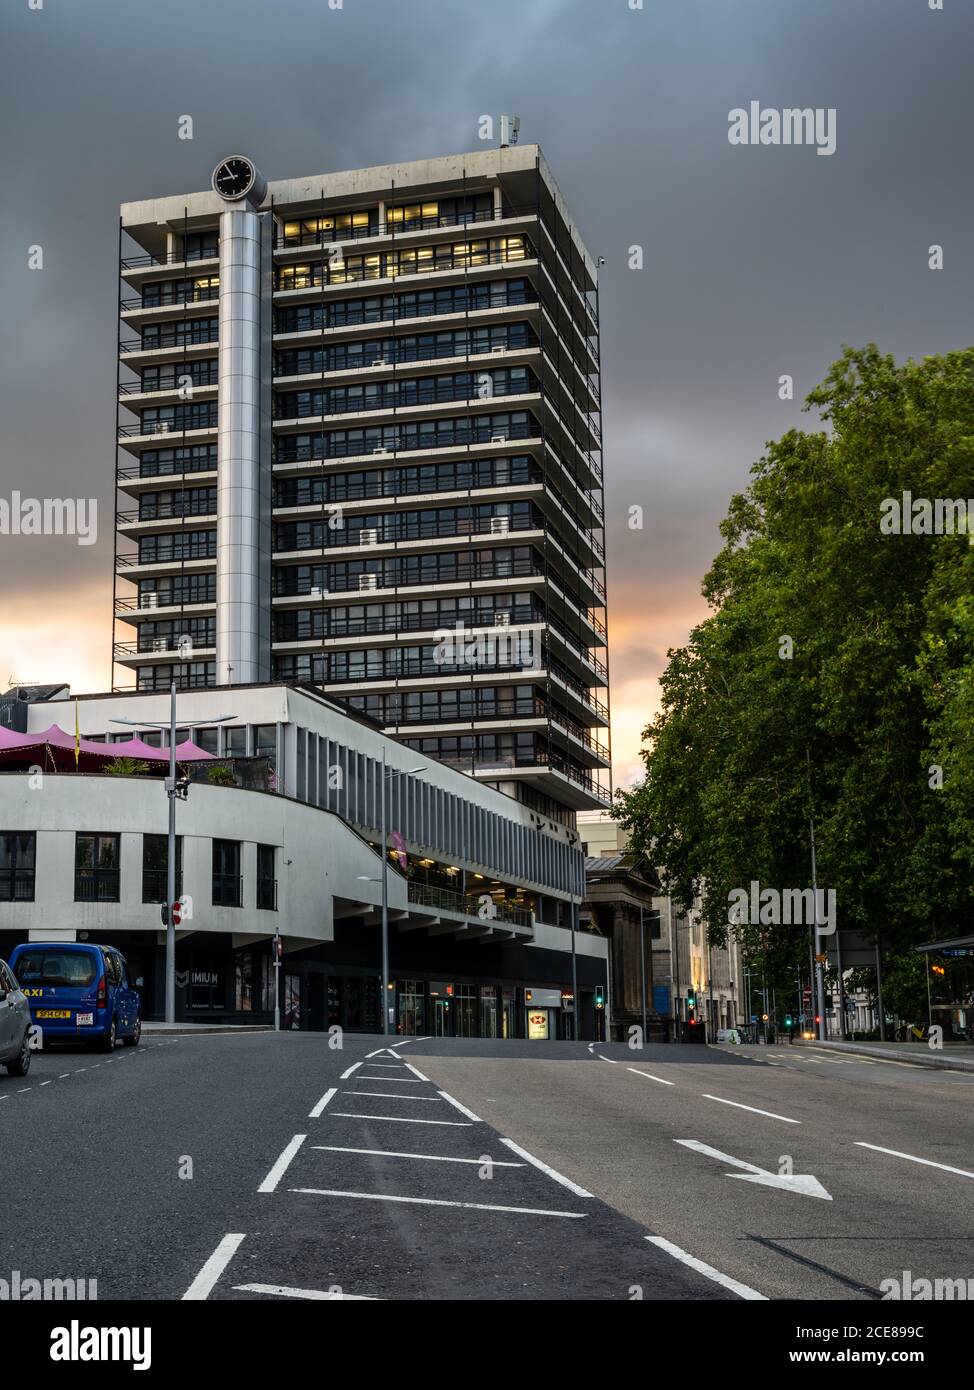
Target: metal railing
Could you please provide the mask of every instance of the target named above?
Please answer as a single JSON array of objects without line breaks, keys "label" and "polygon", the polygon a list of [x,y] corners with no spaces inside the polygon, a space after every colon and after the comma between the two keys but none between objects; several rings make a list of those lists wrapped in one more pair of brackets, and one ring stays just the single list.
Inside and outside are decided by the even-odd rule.
[{"label": "metal railing", "polygon": [[[412,362],[432,361],[442,358],[464,358],[468,356],[490,355],[495,352],[511,352],[537,348],[539,344],[533,334],[519,335],[520,340],[514,343],[488,341],[482,344],[435,343],[406,347],[396,340],[392,340],[393,346],[375,347],[373,355],[363,352],[356,353],[347,345],[315,351],[319,355],[327,355],[325,361],[316,365],[308,364],[285,369],[280,359],[287,349],[278,349],[274,372],[275,378],[294,376],[314,376],[329,372],[360,370]],[[368,349],[372,346],[367,343],[361,346]]]},{"label": "metal railing", "polygon": [[408,901],[417,905],[477,918],[485,923],[500,922],[525,928],[531,928],[533,916],[529,910],[514,908],[505,903],[494,903],[494,910],[490,918],[480,919],[478,899],[432,885],[409,880],[407,884]]},{"label": "metal railing", "polygon": [[186,422],[164,420],[160,421],[144,421],[128,426],[119,426],[118,433],[119,438],[152,437],[163,437],[198,432],[215,432],[218,428],[218,421],[215,409],[204,418]]},{"label": "metal railing", "polygon": [[262,876],[258,876],[257,883],[256,906],[257,910],[269,910],[276,911],[278,907],[277,892],[277,879]]},{"label": "metal railing", "polygon": [[219,906],[240,907],[242,903],[242,877],[238,875],[224,874],[214,872],[212,876],[212,906]]},{"label": "metal railing", "polygon": [[[543,472],[533,460],[526,469],[513,470],[523,475],[483,481],[467,466],[467,477],[458,477],[453,464],[432,465],[438,471],[432,485],[426,477],[416,477],[412,483],[398,476],[388,479],[384,476],[374,479],[367,473],[335,476],[311,480],[319,486],[305,490],[307,495],[301,496],[295,482],[281,480],[277,483],[273,505],[275,509],[333,505],[349,501],[407,497],[433,494],[439,492],[478,492],[501,488],[507,489],[543,482]],[[399,475],[400,469],[392,464],[387,471]]]},{"label": "metal railing", "polygon": [[100,869],[75,869],[75,901],[86,902],[119,902],[120,870]]},{"label": "metal railing", "polygon": [[379,220],[378,216],[367,225],[327,228],[316,228],[298,233],[279,233],[275,239],[274,251],[288,248],[321,245],[335,242],[353,241],[381,237],[397,237],[406,233],[454,226],[458,227],[537,216],[537,207],[515,208],[503,208],[499,213],[493,207],[474,211],[446,213],[409,219]]},{"label": "metal railing", "polygon": [[218,300],[220,291],[217,287],[194,288],[191,293],[184,293],[180,296],[161,297],[157,300],[155,295],[150,295],[147,303],[145,295],[122,299],[119,306],[122,313],[146,309],[178,308],[193,304],[201,304]]},{"label": "metal railing", "polygon": [[[119,384],[118,391],[121,396],[177,391],[183,389],[182,384],[174,376],[172,380],[154,384],[147,384],[143,381]],[[191,376],[190,389],[194,390],[218,386],[218,375],[216,371],[211,371],[205,379],[196,379]]]},{"label": "metal railing", "polygon": [[[492,582],[500,579],[532,576],[541,578],[545,572],[538,564],[528,560],[511,560],[495,570],[493,566],[482,568],[472,562],[443,567],[432,579],[424,575],[423,580],[398,577],[390,581],[389,588],[428,586],[441,583]],[[362,589],[359,574],[331,577],[327,591],[321,584],[310,577],[288,578],[289,582],[285,588],[284,578],[286,571],[279,569],[274,574],[280,577],[274,590],[274,597],[312,597],[320,600],[327,593],[354,593],[366,599],[371,593],[382,592],[384,575],[376,573],[377,589]],[[320,589],[320,593],[312,594],[312,589]]]},{"label": "metal railing", "polygon": [[341,271],[323,261],[314,263],[323,272],[328,269],[328,275],[312,273],[301,277],[301,283],[293,283],[297,277],[282,277],[286,280],[290,278],[292,283],[281,283],[282,276],[277,275],[273,294],[319,291],[332,286],[373,281],[394,282],[410,276],[424,277],[436,273],[457,272],[500,264],[531,264],[535,258],[532,248],[527,247],[523,250],[488,250],[450,256],[448,265],[446,257],[441,258],[444,263],[422,261],[404,268],[400,265],[393,267],[367,265],[350,267],[344,263]]},{"label": "metal railing", "polygon": [[120,259],[120,269],[130,269],[155,266],[164,267],[181,264],[190,264],[205,260],[219,260],[219,248],[212,249],[208,248],[187,252],[182,250],[165,254],[164,256],[156,256],[148,253]]},{"label": "metal railing", "polygon": [[195,333],[189,337],[175,333],[160,334],[158,340],[147,342],[143,339],[118,342],[118,350],[121,355],[138,352],[147,352],[167,348],[185,348],[208,345],[217,346],[219,340],[217,319],[208,319],[207,323],[212,326],[208,336],[202,337]]},{"label": "metal railing", "polygon": [[164,503],[144,505],[139,510],[116,511],[116,524],[132,524],[142,521],[181,519],[192,517],[210,517],[216,514],[216,496],[206,501],[205,505],[201,503]]},{"label": "metal railing", "polygon": [[[278,522],[278,527],[308,525],[323,528],[321,539],[307,540],[304,545],[283,546],[275,535],[272,554],[277,554],[340,548],[364,550],[416,540],[456,540],[468,536],[488,536],[502,542],[506,536],[523,531],[543,531],[544,525],[540,518],[516,516],[504,517],[508,524],[503,530],[494,530],[490,524],[492,518],[463,527],[443,521],[426,520],[408,521],[399,513],[385,514],[392,525],[387,527],[354,529],[350,528],[331,529],[327,522]],[[362,539],[370,530],[376,535],[372,542]]]},{"label": "metal railing", "polygon": [[[274,421],[307,419],[351,413],[358,414],[430,404],[460,402],[481,403],[510,396],[538,394],[540,387],[535,379],[527,377],[507,386],[493,386],[489,397],[478,397],[476,380],[461,385],[408,388],[411,384],[408,380],[395,380],[364,388],[362,399],[347,399],[343,405],[336,401],[324,400],[319,403],[321,407],[304,414],[297,414],[284,408],[285,404],[290,404],[289,397],[300,394],[317,395],[317,392],[289,392],[276,394],[274,398]],[[330,389],[338,393],[348,388],[334,387]]]},{"label": "metal railing", "polygon": [[[541,612],[526,606],[516,608],[494,609],[472,613],[452,614],[431,618],[429,614],[395,612],[389,616],[377,615],[351,619],[337,619],[330,610],[323,609],[314,614],[323,618],[322,623],[315,623],[310,617],[291,624],[282,621],[284,615],[278,615],[278,626],[273,640],[280,643],[335,638],[417,631],[436,631],[460,620],[466,624],[464,631],[467,636],[481,629],[493,629],[498,625],[492,620],[496,612],[508,614],[510,626],[545,622],[545,617]],[[396,603],[384,605],[396,609]],[[506,623],[501,630],[508,630]],[[285,631],[289,625],[293,630]]]},{"label": "metal railing", "polygon": [[19,902],[34,901],[35,893],[35,869],[0,869],[0,902]]},{"label": "metal railing", "polygon": [[504,444],[511,440],[541,438],[541,426],[531,420],[525,424],[514,423],[498,428],[489,424],[446,431],[431,436],[427,433],[384,438],[380,427],[373,432],[373,437],[350,440],[340,435],[336,438],[322,432],[314,442],[324,452],[313,452],[313,445],[289,445],[287,436],[278,436],[274,460],[276,464],[310,461],[340,457],[371,456],[391,459],[395,454],[484,443]]},{"label": "metal railing", "polygon": [[[376,307],[370,299],[352,300],[344,304],[340,301],[319,305],[314,304],[290,307],[278,307],[275,312],[274,336],[278,337],[296,333],[320,333],[328,330],[371,323],[378,324],[387,323],[392,324],[415,317],[439,317],[467,312],[524,305],[533,309],[540,307],[536,296],[529,297],[526,290],[509,287],[504,294],[495,294],[496,282],[491,282],[490,303],[473,305],[451,302],[448,307],[436,302],[436,290],[432,304],[424,301],[421,291],[411,291],[398,295],[391,292],[381,296],[381,300],[407,301],[388,306],[381,301]],[[302,327],[281,327],[287,318],[304,315],[311,317],[326,316],[328,323],[312,323]],[[408,301],[418,295],[417,303],[411,305]],[[390,307],[394,312],[385,312]]]}]

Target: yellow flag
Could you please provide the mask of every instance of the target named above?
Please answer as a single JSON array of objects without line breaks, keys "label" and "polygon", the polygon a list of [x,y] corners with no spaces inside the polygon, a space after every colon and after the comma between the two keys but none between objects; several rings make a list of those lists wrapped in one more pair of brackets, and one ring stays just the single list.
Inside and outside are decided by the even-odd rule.
[{"label": "yellow flag", "polygon": [[79,713],[79,705],[76,699],[75,740],[75,757],[76,771],[78,770],[80,753],[80,736]]}]

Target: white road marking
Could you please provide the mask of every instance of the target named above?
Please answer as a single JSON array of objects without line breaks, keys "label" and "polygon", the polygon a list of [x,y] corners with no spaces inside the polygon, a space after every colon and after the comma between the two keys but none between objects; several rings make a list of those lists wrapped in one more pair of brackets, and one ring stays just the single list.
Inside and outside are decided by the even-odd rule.
[{"label": "white road marking", "polygon": [[307,1188],[289,1190],[309,1195],[318,1195],[436,1206],[560,1217],[571,1219],[583,1219],[589,1214],[582,1212],[567,1212],[552,1210],[445,1200],[429,1198],[400,1196],[389,1194],[368,1193],[340,1190],[330,1190]]},{"label": "white road marking", "polygon": [[427,1077],[415,1067],[405,1061],[403,1064],[409,1070],[420,1080],[425,1082],[429,1082],[429,1078]]},{"label": "white road marking", "polygon": [[959,1175],[974,1179],[974,1172],[943,1164],[934,1161],[856,1140],[856,1146],[863,1147],[920,1164],[926,1166],[930,1166]]},{"label": "white road marking", "polygon": [[433,1102],[437,1099],[436,1097],[422,1096],[417,1096],[409,1094],[397,1093],[386,1093],[360,1092],[352,1090],[346,1090],[341,1093],[358,1097],[394,1098],[414,1102],[418,1101]]},{"label": "white road marking", "polygon": [[244,1233],[226,1234],[195,1278],[183,1297],[183,1301],[202,1301],[206,1300],[245,1237]]},{"label": "white road marking", "polygon": [[423,1084],[417,1079],[412,1077],[408,1078],[390,1078],[383,1075],[376,1077],[369,1074],[362,1073],[358,1079],[363,1080],[379,1081],[388,1084]]},{"label": "white road marking", "polygon": [[658,1248],[722,1286],[735,1293],[745,1300],[768,1301],[765,1296],[691,1255],[664,1238],[656,1236],[645,1236],[647,1240]]},{"label": "white road marking", "polygon": [[706,1093],[702,1093],[703,1097],[725,1104],[748,1111],[752,1113],[756,1113],[785,1122],[795,1124],[799,1124],[803,1122],[771,1112],[735,1102]]},{"label": "white road marking", "polygon": [[363,1062],[357,1062],[349,1067],[346,1071],[342,1073],[339,1079],[346,1080],[357,1070],[363,1065]]},{"label": "white road marking", "polygon": [[59,1076],[58,1079],[67,1079],[70,1075],[70,1073],[64,1073]]},{"label": "white road marking", "polygon": [[368,1296],[348,1294],[342,1291],[337,1292],[301,1289],[284,1286],[254,1283],[233,1286],[236,1291],[252,1292],[285,1297],[308,1300],[347,1301],[381,1301]]},{"label": "white road marking", "polygon": [[449,1094],[442,1090],[438,1092],[438,1096],[456,1108],[461,1113],[468,1117],[472,1121],[476,1123],[482,1123],[479,1117]]},{"label": "white road marking", "polygon": [[[366,1055],[365,1061],[379,1056],[383,1053],[391,1053],[391,1048],[385,1047],[377,1049]],[[395,1057],[396,1054],[392,1053]]]},{"label": "white road marking", "polygon": [[309,1118],[318,1118],[337,1092],[337,1088],[329,1088],[309,1113]]},{"label": "white road marking", "polygon": [[428,1155],[394,1151],[362,1149],[339,1146],[314,1145],[315,1150],[343,1152],[395,1158],[418,1159],[428,1161],[438,1161],[482,1166],[488,1160],[492,1167],[520,1168],[527,1165],[520,1163],[490,1159],[451,1157],[439,1155]]},{"label": "white road marking", "polygon": [[613,1059],[608,1057],[603,1054],[598,1054],[599,1058],[603,1060],[612,1064],[617,1064],[618,1059]]},{"label": "white road marking", "polygon": [[257,1190],[261,1193],[269,1193],[275,1191],[284,1173],[305,1140],[307,1135],[295,1135],[285,1148]]},{"label": "white road marking", "polygon": [[53,1084],[53,1079],[50,1079],[41,1083],[40,1082],[41,1087]]},{"label": "white road marking", "polygon": [[559,1173],[541,1160],[535,1157],[508,1138],[500,1138],[502,1143],[555,1181],[582,1198],[590,1198],[594,1195]]},{"label": "white road marking", "polygon": [[704,1155],[715,1158],[726,1164],[746,1171],[742,1173],[725,1175],[737,1179],[831,1201],[832,1197],[817,1179],[812,1174],[776,1174],[730,1155],[695,1140],[673,1140],[678,1144]]},{"label": "white road marking", "polygon": [[403,1059],[398,1062],[374,1061],[371,1065],[391,1068],[402,1069],[408,1065]]},{"label": "white road marking", "polygon": [[444,1125],[454,1127],[470,1127],[469,1122],[463,1121],[459,1122],[436,1120],[428,1120],[409,1117],[399,1117],[376,1115],[370,1115],[348,1112],[329,1112],[333,1117],[352,1118],[362,1120],[409,1123],[413,1124]]},{"label": "white road marking", "polygon": [[632,1067],[627,1067],[628,1070],[664,1085],[672,1086],[676,1084],[659,1077]]}]

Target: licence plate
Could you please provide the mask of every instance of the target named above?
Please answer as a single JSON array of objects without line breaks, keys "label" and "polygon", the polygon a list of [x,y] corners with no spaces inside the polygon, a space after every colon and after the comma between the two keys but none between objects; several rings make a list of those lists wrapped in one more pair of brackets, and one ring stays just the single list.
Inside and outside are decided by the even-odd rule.
[{"label": "licence plate", "polygon": [[77,1013],[76,1018],[76,1025],[80,1027],[93,1025],[93,1013]]},{"label": "licence plate", "polygon": [[70,1019],[70,1010],[38,1010],[36,1013],[36,1018],[49,1020],[54,1019]]}]

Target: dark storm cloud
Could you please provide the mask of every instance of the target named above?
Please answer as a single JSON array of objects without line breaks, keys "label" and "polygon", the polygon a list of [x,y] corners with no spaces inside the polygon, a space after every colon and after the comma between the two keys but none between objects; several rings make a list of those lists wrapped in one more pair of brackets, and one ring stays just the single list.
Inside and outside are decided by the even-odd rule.
[{"label": "dark storm cloud", "polygon": [[[104,664],[109,640],[117,210],[119,202],[203,188],[218,156],[236,149],[252,154],[270,179],[475,149],[480,113],[519,112],[523,140],[540,142],[593,254],[601,255],[609,575],[621,765],[633,765],[636,732],[654,704],[661,653],[704,613],[698,582],[718,546],[717,523],[767,439],[802,421],[799,401],[846,342],[876,341],[899,357],[945,350],[971,342],[971,6],[952,0],[938,13],[923,0],[654,0],[634,12],[624,0],[346,0],[340,11],[319,0],[48,0],[38,12],[20,0],[5,0],[0,17],[0,127],[5,131],[0,256],[5,328],[0,345],[3,492],[99,497],[100,544],[82,550],[71,541],[0,540],[3,640],[30,635],[30,609],[75,598]],[[810,148],[734,147],[727,140],[728,112],[755,99],[766,107],[836,108],[838,148],[826,159]],[[27,247],[44,246],[45,270],[27,271]],[[945,270],[927,270],[927,247],[945,247]],[[778,377],[794,376],[796,401],[778,400]],[[177,140],[178,117],[193,116],[195,140]],[[644,506],[645,529],[629,530],[627,508]],[[628,270],[628,247],[643,247],[644,270]]]}]

